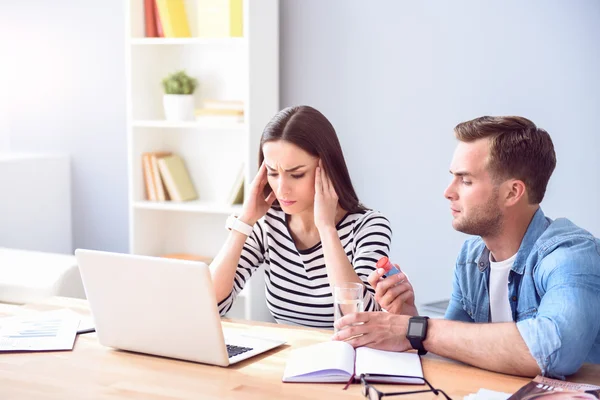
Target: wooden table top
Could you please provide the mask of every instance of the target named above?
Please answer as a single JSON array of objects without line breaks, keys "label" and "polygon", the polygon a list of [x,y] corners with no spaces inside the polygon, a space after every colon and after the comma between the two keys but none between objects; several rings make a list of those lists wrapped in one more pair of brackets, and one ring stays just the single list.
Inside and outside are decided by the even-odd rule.
[{"label": "wooden table top", "polygon": [[[279,336],[288,340],[286,345],[226,368],[116,350],[100,346],[94,332],[77,336],[73,351],[0,354],[0,399],[188,399],[358,399],[362,398],[360,384],[353,384],[346,391],[343,384],[282,383],[281,378],[291,349],[330,340],[331,331],[296,327],[249,321],[226,321],[224,326],[257,335]],[[531,379],[489,372],[429,354],[422,358],[424,374],[434,387],[442,389],[455,400],[483,388],[512,394]],[[56,297],[40,304],[21,306],[0,304],[0,316],[19,315],[60,308],[69,308],[83,315],[89,315],[88,301]],[[585,365],[570,381],[600,384],[600,365]],[[411,386],[391,385],[374,385],[382,391],[395,391],[410,390]],[[433,393],[428,393],[425,398],[437,398]]]}]

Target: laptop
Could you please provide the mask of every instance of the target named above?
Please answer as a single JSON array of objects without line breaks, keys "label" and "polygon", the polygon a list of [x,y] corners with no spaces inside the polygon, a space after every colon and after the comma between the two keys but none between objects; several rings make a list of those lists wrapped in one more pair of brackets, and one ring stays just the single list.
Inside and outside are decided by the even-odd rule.
[{"label": "laptop", "polygon": [[100,344],[113,348],[220,366],[231,365],[282,345],[286,341],[235,334],[222,328],[214,290],[208,265],[202,262],[88,250],[78,248],[75,253]]}]

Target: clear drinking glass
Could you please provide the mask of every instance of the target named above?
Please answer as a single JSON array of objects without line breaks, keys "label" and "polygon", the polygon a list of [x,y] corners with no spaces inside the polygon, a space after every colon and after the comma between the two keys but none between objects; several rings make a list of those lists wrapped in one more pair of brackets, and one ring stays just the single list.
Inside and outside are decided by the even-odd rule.
[{"label": "clear drinking glass", "polygon": [[[364,311],[363,292],[365,289],[363,284],[359,283],[340,283],[334,285],[334,321],[336,321],[345,315]],[[334,330],[337,332],[337,328]]]}]

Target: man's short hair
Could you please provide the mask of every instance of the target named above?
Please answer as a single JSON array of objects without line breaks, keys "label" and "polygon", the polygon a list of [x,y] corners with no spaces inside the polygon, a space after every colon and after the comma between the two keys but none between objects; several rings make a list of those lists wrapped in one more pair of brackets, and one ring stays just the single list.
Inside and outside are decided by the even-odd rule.
[{"label": "man's short hair", "polygon": [[539,204],[544,197],[548,182],[556,165],[556,157],[552,140],[545,130],[537,127],[533,122],[523,117],[513,116],[502,116],[498,117],[485,116],[457,124],[454,130],[457,139],[463,142],[471,142],[486,138],[490,138],[490,156],[487,167],[493,179],[500,181],[512,178],[522,180],[525,184],[530,204]]}]

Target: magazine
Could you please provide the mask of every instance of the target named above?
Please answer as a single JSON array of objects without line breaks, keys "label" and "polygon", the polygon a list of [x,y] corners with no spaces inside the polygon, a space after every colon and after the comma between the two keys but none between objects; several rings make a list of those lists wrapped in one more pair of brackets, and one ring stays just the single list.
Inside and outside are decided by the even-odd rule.
[{"label": "magazine", "polygon": [[578,399],[595,400],[600,398],[600,386],[578,383],[574,383],[538,376],[534,380],[528,383],[511,396],[508,400],[555,400]]}]

